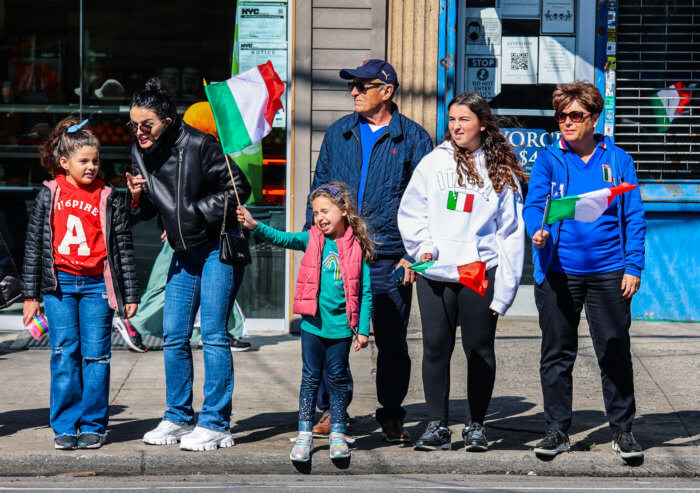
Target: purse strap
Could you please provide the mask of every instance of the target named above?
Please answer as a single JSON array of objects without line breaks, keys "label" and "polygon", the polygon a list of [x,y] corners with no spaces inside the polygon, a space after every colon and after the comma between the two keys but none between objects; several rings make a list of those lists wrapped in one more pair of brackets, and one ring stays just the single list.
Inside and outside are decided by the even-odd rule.
[{"label": "purse strap", "polygon": [[[239,196],[233,175],[228,155],[224,154],[229,174],[234,190],[238,205],[242,205]],[[223,218],[221,235],[224,236],[225,232],[226,217],[228,208],[228,192],[225,196],[224,213],[224,218]],[[239,228],[239,234],[243,237],[243,233],[242,228]]]}]

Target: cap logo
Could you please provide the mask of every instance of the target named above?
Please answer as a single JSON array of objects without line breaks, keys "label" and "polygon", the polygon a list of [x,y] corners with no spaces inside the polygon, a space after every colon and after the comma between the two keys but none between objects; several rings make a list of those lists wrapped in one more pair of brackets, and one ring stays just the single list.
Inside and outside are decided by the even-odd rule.
[{"label": "cap logo", "polygon": [[389,78],[389,75],[383,70],[381,70],[382,74],[384,74],[384,78],[387,79]]},{"label": "cap logo", "polygon": [[363,66],[370,60],[365,60],[358,66]]}]

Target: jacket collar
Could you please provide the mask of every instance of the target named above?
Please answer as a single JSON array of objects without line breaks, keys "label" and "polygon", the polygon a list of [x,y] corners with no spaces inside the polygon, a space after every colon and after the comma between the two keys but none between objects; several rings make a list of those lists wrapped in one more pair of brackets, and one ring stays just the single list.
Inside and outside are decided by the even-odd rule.
[{"label": "jacket collar", "polygon": [[144,152],[148,154],[160,154],[162,153],[169,154],[173,148],[179,143],[183,136],[184,132],[184,124],[178,114],[176,115],[171,123],[167,127],[159,139],[155,142],[153,146]]},{"label": "jacket collar", "polygon": [[[399,111],[398,106],[392,102],[391,105],[392,117],[387,127],[388,132],[391,138],[396,139],[404,134]],[[347,137],[360,125],[360,117],[359,113],[355,112],[350,115],[345,124],[342,130],[343,134]]]},{"label": "jacket collar", "polygon": [[[564,165],[564,157],[567,152],[572,152],[570,148],[563,138],[561,137],[555,141],[553,145],[546,146],[546,148],[559,163],[559,164]],[[601,148],[605,151],[613,150],[613,142],[609,137],[599,134],[595,134],[598,141],[597,147]]]}]

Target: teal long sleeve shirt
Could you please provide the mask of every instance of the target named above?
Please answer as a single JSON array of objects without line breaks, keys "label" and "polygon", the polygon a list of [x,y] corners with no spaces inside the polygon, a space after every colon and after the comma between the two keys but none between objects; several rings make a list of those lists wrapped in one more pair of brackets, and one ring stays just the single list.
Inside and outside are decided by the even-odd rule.
[{"label": "teal long sleeve shirt", "polygon": [[[301,329],[327,339],[339,339],[353,336],[348,323],[344,287],[339,265],[340,261],[336,242],[327,238],[323,248],[318,303],[318,311],[316,316],[302,315]],[[258,221],[258,227],[254,230],[254,234],[271,244],[293,250],[306,251],[309,241],[309,233],[305,231],[297,233],[279,231]],[[370,269],[368,264],[363,260],[358,333],[369,337],[369,331],[372,307],[372,297],[370,281]]]}]

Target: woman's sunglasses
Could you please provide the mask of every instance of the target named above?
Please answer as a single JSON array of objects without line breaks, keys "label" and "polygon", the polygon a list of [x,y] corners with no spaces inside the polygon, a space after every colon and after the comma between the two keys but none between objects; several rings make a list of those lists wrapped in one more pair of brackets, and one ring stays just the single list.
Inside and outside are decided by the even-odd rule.
[{"label": "woman's sunglasses", "polygon": [[555,112],[554,116],[555,120],[559,123],[564,123],[568,117],[574,123],[580,123],[584,121],[586,117],[592,113],[588,112],[577,111],[573,111],[568,113],[562,112]]},{"label": "woman's sunglasses", "polygon": [[360,92],[364,92],[369,89],[376,87],[384,86],[386,84],[378,83],[366,83],[362,81],[352,81],[348,83],[348,90],[351,91],[355,88]]},{"label": "woman's sunglasses", "polygon": [[143,134],[147,135],[151,133],[154,126],[164,122],[164,119],[152,125],[145,125],[147,124],[137,125],[135,122],[131,121],[127,123],[127,126],[133,134],[137,134],[140,129]]}]

